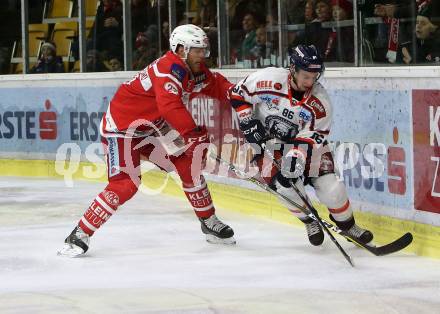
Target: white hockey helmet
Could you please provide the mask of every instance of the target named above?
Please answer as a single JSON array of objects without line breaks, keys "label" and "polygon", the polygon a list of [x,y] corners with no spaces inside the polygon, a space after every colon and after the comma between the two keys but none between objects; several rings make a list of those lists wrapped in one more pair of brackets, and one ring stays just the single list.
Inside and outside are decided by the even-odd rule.
[{"label": "white hockey helmet", "polygon": [[170,35],[169,43],[170,41],[170,48],[174,54],[176,52],[178,45],[182,45],[184,48],[185,55],[184,59],[186,59],[187,55],[191,48],[205,48],[205,57],[209,57],[210,51],[209,40],[205,32],[199,27],[195,25],[191,24],[187,24],[176,27]]}]

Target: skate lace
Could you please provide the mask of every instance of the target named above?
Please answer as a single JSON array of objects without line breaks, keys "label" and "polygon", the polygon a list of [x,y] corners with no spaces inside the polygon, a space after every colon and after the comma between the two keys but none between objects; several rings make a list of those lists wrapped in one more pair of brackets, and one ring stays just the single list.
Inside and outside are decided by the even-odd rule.
[{"label": "skate lace", "polygon": [[226,225],[219,220],[215,215],[212,215],[211,217],[205,220],[204,219],[204,223],[207,228],[216,232],[220,232]]},{"label": "skate lace", "polygon": [[310,236],[319,233],[321,229],[319,225],[315,220],[314,222],[313,222],[306,224],[306,228],[307,234]]},{"label": "skate lace", "polygon": [[360,238],[365,231],[365,230],[359,227],[358,225],[354,224],[347,232],[354,237],[359,238]]}]

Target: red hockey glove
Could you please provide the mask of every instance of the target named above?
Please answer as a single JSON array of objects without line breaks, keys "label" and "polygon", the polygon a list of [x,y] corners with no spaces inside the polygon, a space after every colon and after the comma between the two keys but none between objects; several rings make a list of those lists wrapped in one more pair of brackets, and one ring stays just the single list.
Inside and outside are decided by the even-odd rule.
[{"label": "red hockey glove", "polygon": [[[185,140],[186,146],[185,154],[191,156],[193,155],[195,150],[198,145],[202,144],[206,144],[210,143],[209,137],[207,133],[207,130],[205,126],[199,126],[187,133],[182,136]],[[203,150],[203,157],[202,159],[204,160],[207,152],[207,148]]]}]

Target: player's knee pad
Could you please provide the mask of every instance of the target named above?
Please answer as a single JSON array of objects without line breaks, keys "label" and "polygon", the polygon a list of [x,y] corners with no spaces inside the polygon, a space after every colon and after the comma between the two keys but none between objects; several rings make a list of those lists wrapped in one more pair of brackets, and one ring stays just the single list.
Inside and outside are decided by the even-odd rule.
[{"label": "player's knee pad", "polygon": [[323,203],[329,208],[341,208],[347,203],[348,199],[346,188],[343,182],[337,179],[334,173],[331,173],[311,180],[312,182],[317,196],[319,200]]},{"label": "player's knee pad", "polygon": [[129,178],[123,178],[125,179],[116,180],[109,182],[109,183],[106,188],[107,191],[112,191],[118,196],[119,200],[118,205],[122,205],[123,204],[130,199],[135,195],[138,189],[138,186]]}]

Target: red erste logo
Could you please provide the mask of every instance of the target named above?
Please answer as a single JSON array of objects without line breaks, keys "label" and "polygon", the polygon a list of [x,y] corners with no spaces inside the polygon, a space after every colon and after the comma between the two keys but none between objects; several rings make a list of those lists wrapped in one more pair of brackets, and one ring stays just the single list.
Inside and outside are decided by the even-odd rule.
[{"label": "red erste logo", "polygon": [[40,134],[40,138],[44,140],[53,140],[57,138],[57,117],[56,112],[52,111],[49,111],[51,107],[51,103],[50,100],[46,100],[45,103],[45,109],[48,111],[42,112],[40,113],[39,118]]}]

